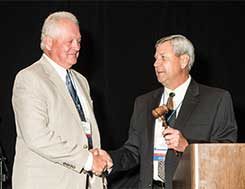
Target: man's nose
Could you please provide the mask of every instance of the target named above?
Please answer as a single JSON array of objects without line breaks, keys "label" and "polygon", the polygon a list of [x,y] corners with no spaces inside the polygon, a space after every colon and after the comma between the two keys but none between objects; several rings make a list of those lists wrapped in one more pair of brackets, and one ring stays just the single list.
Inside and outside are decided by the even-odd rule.
[{"label": "man's nose", "polygon": [[80,49],[80,42],[76,40],[73,40],[72,46],[75,50],[79,51]]},{"label": "man's nose", "polygon": [[154,67],[155,67],[159,66],[160,62],[161,61],[157,58],[156,60],[155,58]]}]

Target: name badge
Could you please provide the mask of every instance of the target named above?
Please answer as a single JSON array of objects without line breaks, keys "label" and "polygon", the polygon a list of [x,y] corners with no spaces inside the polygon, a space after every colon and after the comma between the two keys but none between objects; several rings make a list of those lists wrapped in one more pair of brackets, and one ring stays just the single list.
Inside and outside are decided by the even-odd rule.
[{"label": "name badge", "polygon": [[167,152],[167,151],[166,147],[165,149],[158,149],[154,148],[153,159],[155,161],[160,161],[164,160]]},{"label": "name badge", "polygon": [[91,135],[91,126],[90,122],[82,122],[82,126],[86,135]]}]

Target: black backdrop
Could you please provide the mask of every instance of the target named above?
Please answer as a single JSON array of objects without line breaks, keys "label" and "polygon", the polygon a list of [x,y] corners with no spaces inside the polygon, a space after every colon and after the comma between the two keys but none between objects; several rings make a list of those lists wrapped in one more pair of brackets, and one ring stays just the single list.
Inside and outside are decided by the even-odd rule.
[{"label": "black backdrop", "polygon": [[[15,74],[21,69],[38,60],[42,53],[39,47],[41,26],[45,18],[49,13],[59,10],[71,11],[79,18],[82,35],[82,47],[80,57],[75,69],[84,74],[89,81],[96,115],[102,139],[102,147],[107,150],[115,149],[121,146],[127,138],[129,123],[135,97],[160,86],[155,77],[153,66],[154,45],[156,40],[165,35],[180,33],[186,36],[193,42],[196,52],[196,60],[191,73],[196,80],[202,83],[229,90],[232,94],[236,116],[239,128],[239,142],[245,142],[244,116],[245,111],[244,86],[244,45],[245,41],[243,21],[245,17],[245,3],[239,2],[169,2],[165,1],[143,2],[136,1],[132,2],[92,1],[88,2],[68,1],[53,1],[49,2],[0,2],[0,9],[1,27],[0,31],[1,37],[0,46],[1,50],[0,89],[0,142],[3,148],[11,176],[14,153],[15,135],[14,119],[11,104],[12,87]],[[133,182],[136,177],[125,178],[120,176],[123,180],[119,182],[113,178],[109,178],[111,188],[122,188],[123,184]]]}]

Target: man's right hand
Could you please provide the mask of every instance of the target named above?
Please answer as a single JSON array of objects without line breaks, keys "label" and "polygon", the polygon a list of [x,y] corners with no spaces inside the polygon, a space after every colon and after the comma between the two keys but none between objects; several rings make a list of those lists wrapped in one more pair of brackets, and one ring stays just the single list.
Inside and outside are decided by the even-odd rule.
[{"label": "man's right hand", "polygon": [[96,148],[97,149],[93,149],[89,151],[91,152],[93,156],[93,160],[92,171],[95,175],[100,176],[103,172],[112,167],[113,164],[111,159],[109,155],[106,151]]}]

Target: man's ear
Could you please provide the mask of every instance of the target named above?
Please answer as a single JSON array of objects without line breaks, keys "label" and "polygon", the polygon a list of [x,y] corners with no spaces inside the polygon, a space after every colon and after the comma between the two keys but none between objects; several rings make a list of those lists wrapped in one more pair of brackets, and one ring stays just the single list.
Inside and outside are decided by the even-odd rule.
[{"label": "man's ear", "polygon": [[53,39],[51,37],[47,36],[44,38],[44,43],[47,50],[50,51],[52,49],[53,43]]},{"label": "man's ear", "polygon": [[180,60],[181,68],[184,69],[188,66],[190,57],[186,54],[184,54],[180,56]]}]

